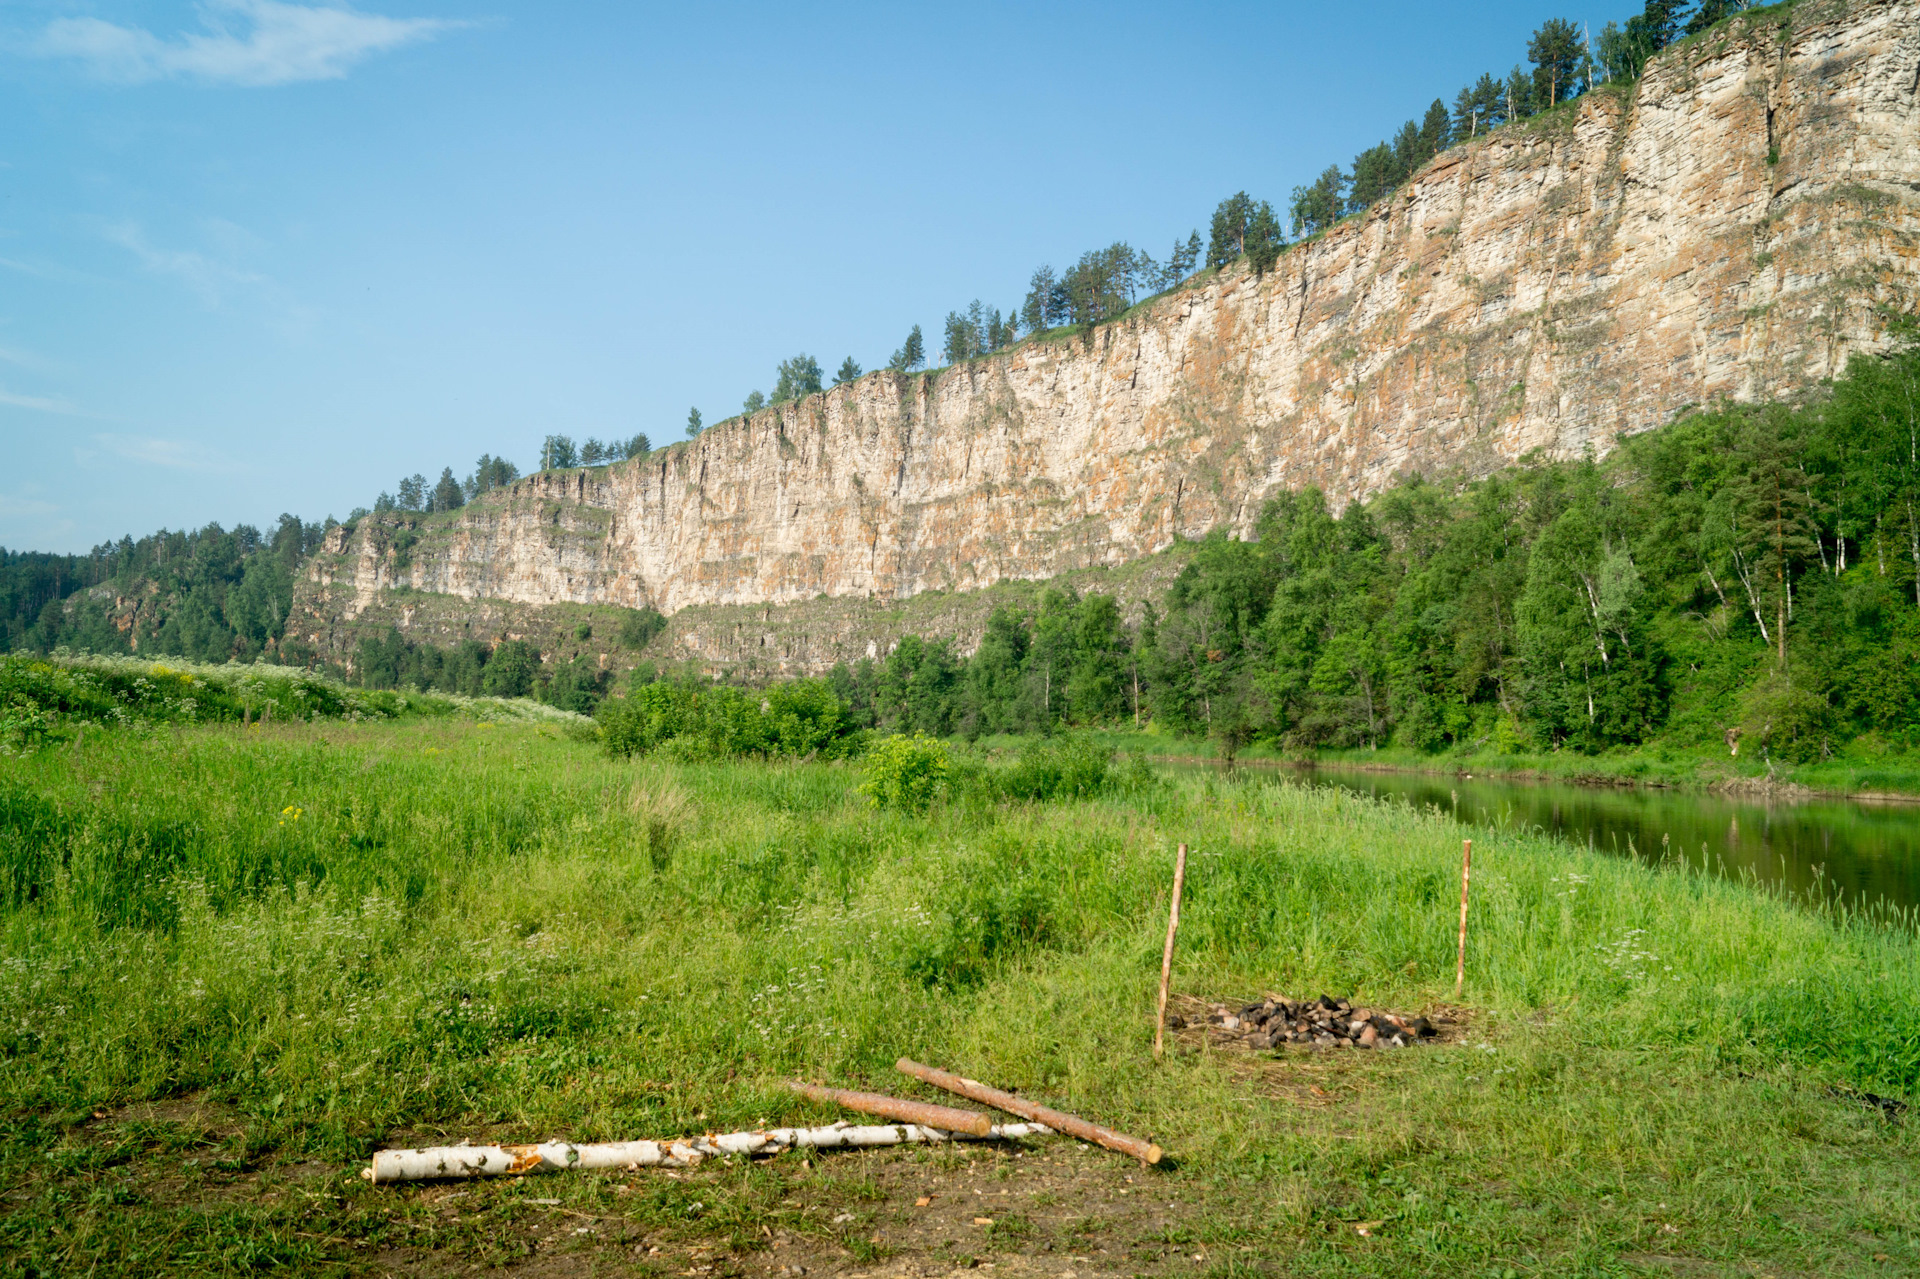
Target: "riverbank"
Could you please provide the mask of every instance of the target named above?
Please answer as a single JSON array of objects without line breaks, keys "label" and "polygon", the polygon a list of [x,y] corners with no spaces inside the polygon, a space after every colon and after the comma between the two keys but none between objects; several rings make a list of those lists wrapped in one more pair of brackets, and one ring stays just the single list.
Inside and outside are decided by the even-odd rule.
[{"label": "riverbank", "polygon": [[[923,816],[874,810],[858,792],[859,766],[621,763],[549,726],[447,720],[189,729],[162,736],[100,735],[0,764],[0,838],[10,902],[0,914],[1,1173],[15,1190],[0,1221],[6,1254],[30,1272],[194,1273],[275,1264],[315,1273],[554,1262],[754,1276],[901,1262],[928,1268],[1072,1266],[1079,1274],[1602,1272],[1748,1261],[1774,1272],[1892,1273],[1920,1267],[1920,1144],[1868,1094],[1903,1104],[1920,1084],[1920,949],[1907,916],[1808,904],[1684,869],[1606,857],[1515,828],[1477,837],[1467,991],[1452,997],[1460,829],[1435,813],[1328,792],[1194,772],[1060,803],[940,802]],[[352,1174],[373,1147],[421,1140],[649,1137],[827,1118],[781,1088],[791,1076],[911,1092],[890,1066],[904,1052],[1157,1139],[1176,1163],[1153,1173],[1053,1140],[1004,1151],[889,1153],[448,1188],[373,1188]],[[1151,1020],[1173,844],[1192,845],[1174,990],[1205,1001],[1327,992],[1405,1011],[1447,1012],[1461,1028],[1448,1046],[1379,1053],[1257,1055],[1181,1046],[1155,1063]]]},{"label": "riverbank", "polygon": [[[1920,803],[1920,758],[1908,752],[1882,749],[1870,739],[1860,739],[1833,759],[1811,764],[1767,766],[1766,762],[1701,750],[1685,750],[1657,745],[1633,751],[1593,755],[1564,752],[1545,754],[1484,752],[1433,754],[1398,748],[1286,752],[1267,745],[1250,746],[1236,753],[1239,762],[1306,767],[1318,766],[1456,777],[1486,777],[1606,786],[1638,785],[1787,798],[1844,798],[1869,802]],[[1089,735],[1114,751],[1170,762],[1220,762],[1224,757],[1214,739],[1181,737],[1149,731],[1094,730]],[[1025,737],[987,737],[975,745],[988,750],[1017,749]]]}]

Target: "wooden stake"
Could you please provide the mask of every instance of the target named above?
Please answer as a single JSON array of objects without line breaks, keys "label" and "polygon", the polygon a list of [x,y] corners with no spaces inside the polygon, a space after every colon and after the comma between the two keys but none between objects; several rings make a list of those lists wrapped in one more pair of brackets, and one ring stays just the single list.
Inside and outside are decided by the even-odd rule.
[{"label": "wooden stake", "polygon": [[1187,852],[1187,846],[1182,842],[1178,848],[1169,920],[1157,1003],[1156,1022],[1153,1053],[1156,1059],[1162,1056],[1166,1011],[1169,994],[1171,964],[1175,947]]},{"label": "wooden stake", "polygon": [[876,1094],[815,1085],[791,1080],[788,1087],[811,1100],[911,1124],[984,1138],[990,1134],[993,1124],[987,1114]]},{"label": "wooden stake", "polygon": [[1469,886],[1471,857],[1471,839],[1465,839],[1463,843],[1462,881],[1455,998],[1459,999],[1463,992],[1468,916]]},{"label": "wooden stake", "polygon": [[1158,1164],[1164,1153],[1160,1147],[1035,1103],[973,1080],[902,1058],[896,1064],[897,1070],[953,1093],[1044,1125],[1049,1129],[1129,1155],[1148,1164]]}]

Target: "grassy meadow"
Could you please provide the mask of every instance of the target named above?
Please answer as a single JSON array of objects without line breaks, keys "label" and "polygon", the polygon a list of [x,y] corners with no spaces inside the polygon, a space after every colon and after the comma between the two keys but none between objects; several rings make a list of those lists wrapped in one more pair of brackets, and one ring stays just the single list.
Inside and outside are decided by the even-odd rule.
[{"label": "grassy meadow", "polygon": [[[1452,1000],[1460,828],[1439,815],[1276,782],[1118,770],[1102,794],[1062,803],[955,797],[919,814],[874,809],[860,793],[861,763],[615,761],[559,724],[445,716],[390,721],[187,725],[140,733],[100,730],[0,759],[0,1274],[434,1273],[523,1264],[581,1273],[770,1274],[804,1256],[809,1270],[880,1268],[894,1259],[1115,1273],[1343,1275],[1888,1274],[1920,1272],[1920,1148],[1911,1125],[1863,1096],[1909,1100],[1920,1081],[1920,973],[1912,920],[1789,900],[1678,868],[1652,869],[1510,830],[1477,833],[1467,995]],[[1163,1143],[1172,1166],[1152,1172],[1071,1142],[831,1155],[663,1172],[376,1190],[354,1175],[374,1148],[433,1141],[634,1138],[829,1118],[779,1087],[790,1076],[925,1096],[890,1067],[901,1054],[960,1070]],[[1192,845],[1174,990],[1207,1000],[1326,993],[1408,1011],[1451,1011],[1465,1026],[1452,1043],[1393,1053],[1237,1053],[1182,1041],[1155,1063],[1151,1020],[1175,841]]]}]

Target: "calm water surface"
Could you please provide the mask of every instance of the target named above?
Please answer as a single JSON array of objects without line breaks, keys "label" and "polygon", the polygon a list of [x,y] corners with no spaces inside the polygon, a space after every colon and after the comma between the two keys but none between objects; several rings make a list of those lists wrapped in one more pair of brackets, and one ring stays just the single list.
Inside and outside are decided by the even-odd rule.
[{"label": "calm water surface", "polygon": [[[1653,861],[1672,855],[1735,877],[1746,875],[1801,892],[1843,893],[1848,903],[1884,901],[1906,907],[1920,905],[1920,804],[1884,804],[1831,799],[1796,802],[1751,800],[1687,791],[1457,777],[1242,762],[1240,771],[1300,784],[1338,787],[1377,798],[1436,808],[1471,826],[1538,829],[1576,844]],[[1182,764],[1175,767],[1206,769],[1218,766]]]}]

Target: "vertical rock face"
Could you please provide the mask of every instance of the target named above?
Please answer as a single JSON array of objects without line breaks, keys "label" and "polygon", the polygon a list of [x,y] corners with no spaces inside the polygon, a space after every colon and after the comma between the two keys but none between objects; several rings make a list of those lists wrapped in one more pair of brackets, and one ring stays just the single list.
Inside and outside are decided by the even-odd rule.
[{"label": "vertical rock face", "polygon": [[315,560],[304,613],[311,623],[350,619],[392,585],[469,600],[657,606],[788,602],[822,595],[900,598],[1123,562],[1217,527],[1249,530],[1263,499],[1278,489],[1317,483],[1341,504],[1413,472],[1482,474],[1534,450],[1570,456],[1664,422],[1685,406],[1722,397],[1749,402],[1793,393],[1886,346],[1886,312],[1913,312],[1920,280],[1920,0],[1808,0],[1789,11],[1740,17],[1661,55],[1632,90],[1602,89],[1567,107],[1444,152],[1388,201],[1287,252],[1263,279],[1235,266],[1084,334],[1044,339],[932,374],[883,374],[712,428],[694,441],[606,469],[534,475],[446,517],[363,522]]}]

